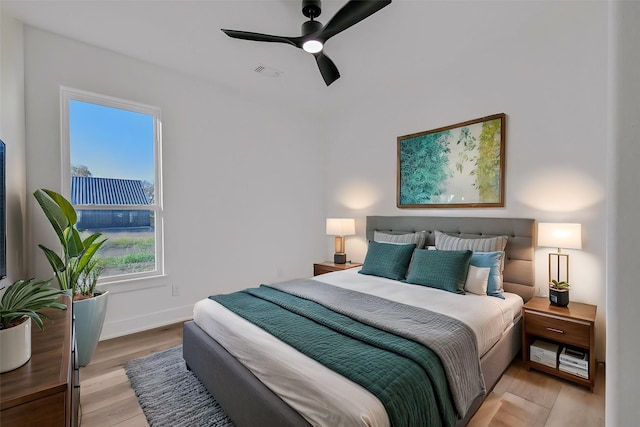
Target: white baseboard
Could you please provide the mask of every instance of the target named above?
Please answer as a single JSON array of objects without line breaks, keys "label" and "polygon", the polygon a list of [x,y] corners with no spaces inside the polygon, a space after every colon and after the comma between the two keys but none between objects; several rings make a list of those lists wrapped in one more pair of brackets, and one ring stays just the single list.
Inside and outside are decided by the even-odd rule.
[{"label": "white baseboard", "polygon": [[170,309],[146,314],[129,318],[104,323],[100,339],[101,341],[151,329],[189,320],[193,319],[193,304],[176,307]]}]

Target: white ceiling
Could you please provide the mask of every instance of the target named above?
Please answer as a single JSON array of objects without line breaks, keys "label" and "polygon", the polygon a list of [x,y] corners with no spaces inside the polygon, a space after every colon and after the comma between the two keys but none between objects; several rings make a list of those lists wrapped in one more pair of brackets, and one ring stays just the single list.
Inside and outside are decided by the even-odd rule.
[{"label": "white ceiling", "polygon": [[[254,42],[232,39],[221,32],[221,28],[233,29],[288,36],[300,35],[300,26],[306,19],[301,12],[301,1],[283,0],[188,1],[130,0],[2,0],[2,11],[17,18],[30,25],[120,53],[207,79],[225,85],[271,97],[281,97],[285,100],[304,103],[308,100],[320,101],[333,92],[361,91],[380,80],[385,74],[384,64],[389,63],[380,56],[380,49],[391,44],[385,38],[394,36],[392,23],[398,19],[397,4],[392,4],[328,41],[325,52],[337,65],[342,77],[329,88],[324,84],[313,57],[298,49],[283,44]],[[326,23],[347,1],[325,0],[319,22]],[[279,78],[271,78],[255,73],[254,69],[261,64],[284,72]]]},{"label": "white ceiling", "polygon": [[[196,76],[255,95],[286,102],[302,107],[322,108],[337,102],[346,103],[369,96],[381,99],[386,92],[399,89],[410,90],[416,83],[428,92],[429,85],[436,85],[464,57],[464,53],[505,37],[511,31],[518,31],[521,24],[517,19],[501,20],[500,9],[493,10],[493,5],[502,3],[477,0],[459,1],[395,0],[388,6],[328,41],[324,52],[336,63],[342,77],[326,88],[312,56],[289,45],[230,39],[219,29],[224,28],[288,36],[300,35],[300,26],[306,19],[301,12],[300,0],[1,0],[2,13],[7,13],[30,25],[136,58]],[[347,0],[325,0],[319,21],[325,23],[345,4]],[[253,71],[258,65],[266,65],[284,73],[278,78],[265,77]],[[463,26],[458,24],[462,15],[474,17]]]}]

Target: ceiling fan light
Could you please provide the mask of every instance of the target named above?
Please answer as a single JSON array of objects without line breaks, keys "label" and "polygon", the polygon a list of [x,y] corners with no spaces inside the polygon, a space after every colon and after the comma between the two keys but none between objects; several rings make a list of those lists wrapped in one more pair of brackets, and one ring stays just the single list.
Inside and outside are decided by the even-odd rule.
[{"label": "ceiling fan light", "polygon": [[302,47],[306,52],[311,53],[316,53],[320,52],[323,48],[323,44],[319,41],[315,40],[309,40],[305,42],[304,42]]}]

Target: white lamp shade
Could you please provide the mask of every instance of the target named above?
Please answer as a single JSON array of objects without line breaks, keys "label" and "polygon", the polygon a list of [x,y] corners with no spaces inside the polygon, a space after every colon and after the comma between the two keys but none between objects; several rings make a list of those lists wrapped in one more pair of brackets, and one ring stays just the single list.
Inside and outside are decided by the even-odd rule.
[{"label": "white lamp shade", "polygon": [[582,249],[581,224],[573,223],[538,223],[538,246],[551,247],[566,249]]},{"label": "white lamp shade", "polygon": [[355,220],[352,218],[326,218],[326,235],[341,236],[355,235]]}]

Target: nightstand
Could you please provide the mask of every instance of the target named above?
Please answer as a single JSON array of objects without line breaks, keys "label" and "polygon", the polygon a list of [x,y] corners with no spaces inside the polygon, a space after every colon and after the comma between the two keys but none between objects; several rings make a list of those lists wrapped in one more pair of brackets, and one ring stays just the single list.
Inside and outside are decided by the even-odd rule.
[{"label": "nightstand", "polygon": [[[548,298],[536,297],[528,301],[523,307],[523,361],[527,367],[548,373],[588,387],[592,390],[595,384],[596,365],[595,354],[595,322],[597,307],[594,305],[572,302],[566,307],[562,307],[551,305]],[[588,351],[588,379],[562,371],[558,368],[557,356],[555,367],[548,366],[531,360],[529,346],[538,339],[562,346],[567,345]]]},{"label": "nightstand", "polygon": [[340,271],[348,269],[362,266],[362,263],[357,263],[335,264],[337,263],[327,261],[327,262],[318,263],[314,263],[314,276],[315,276],[331,272]]}]

